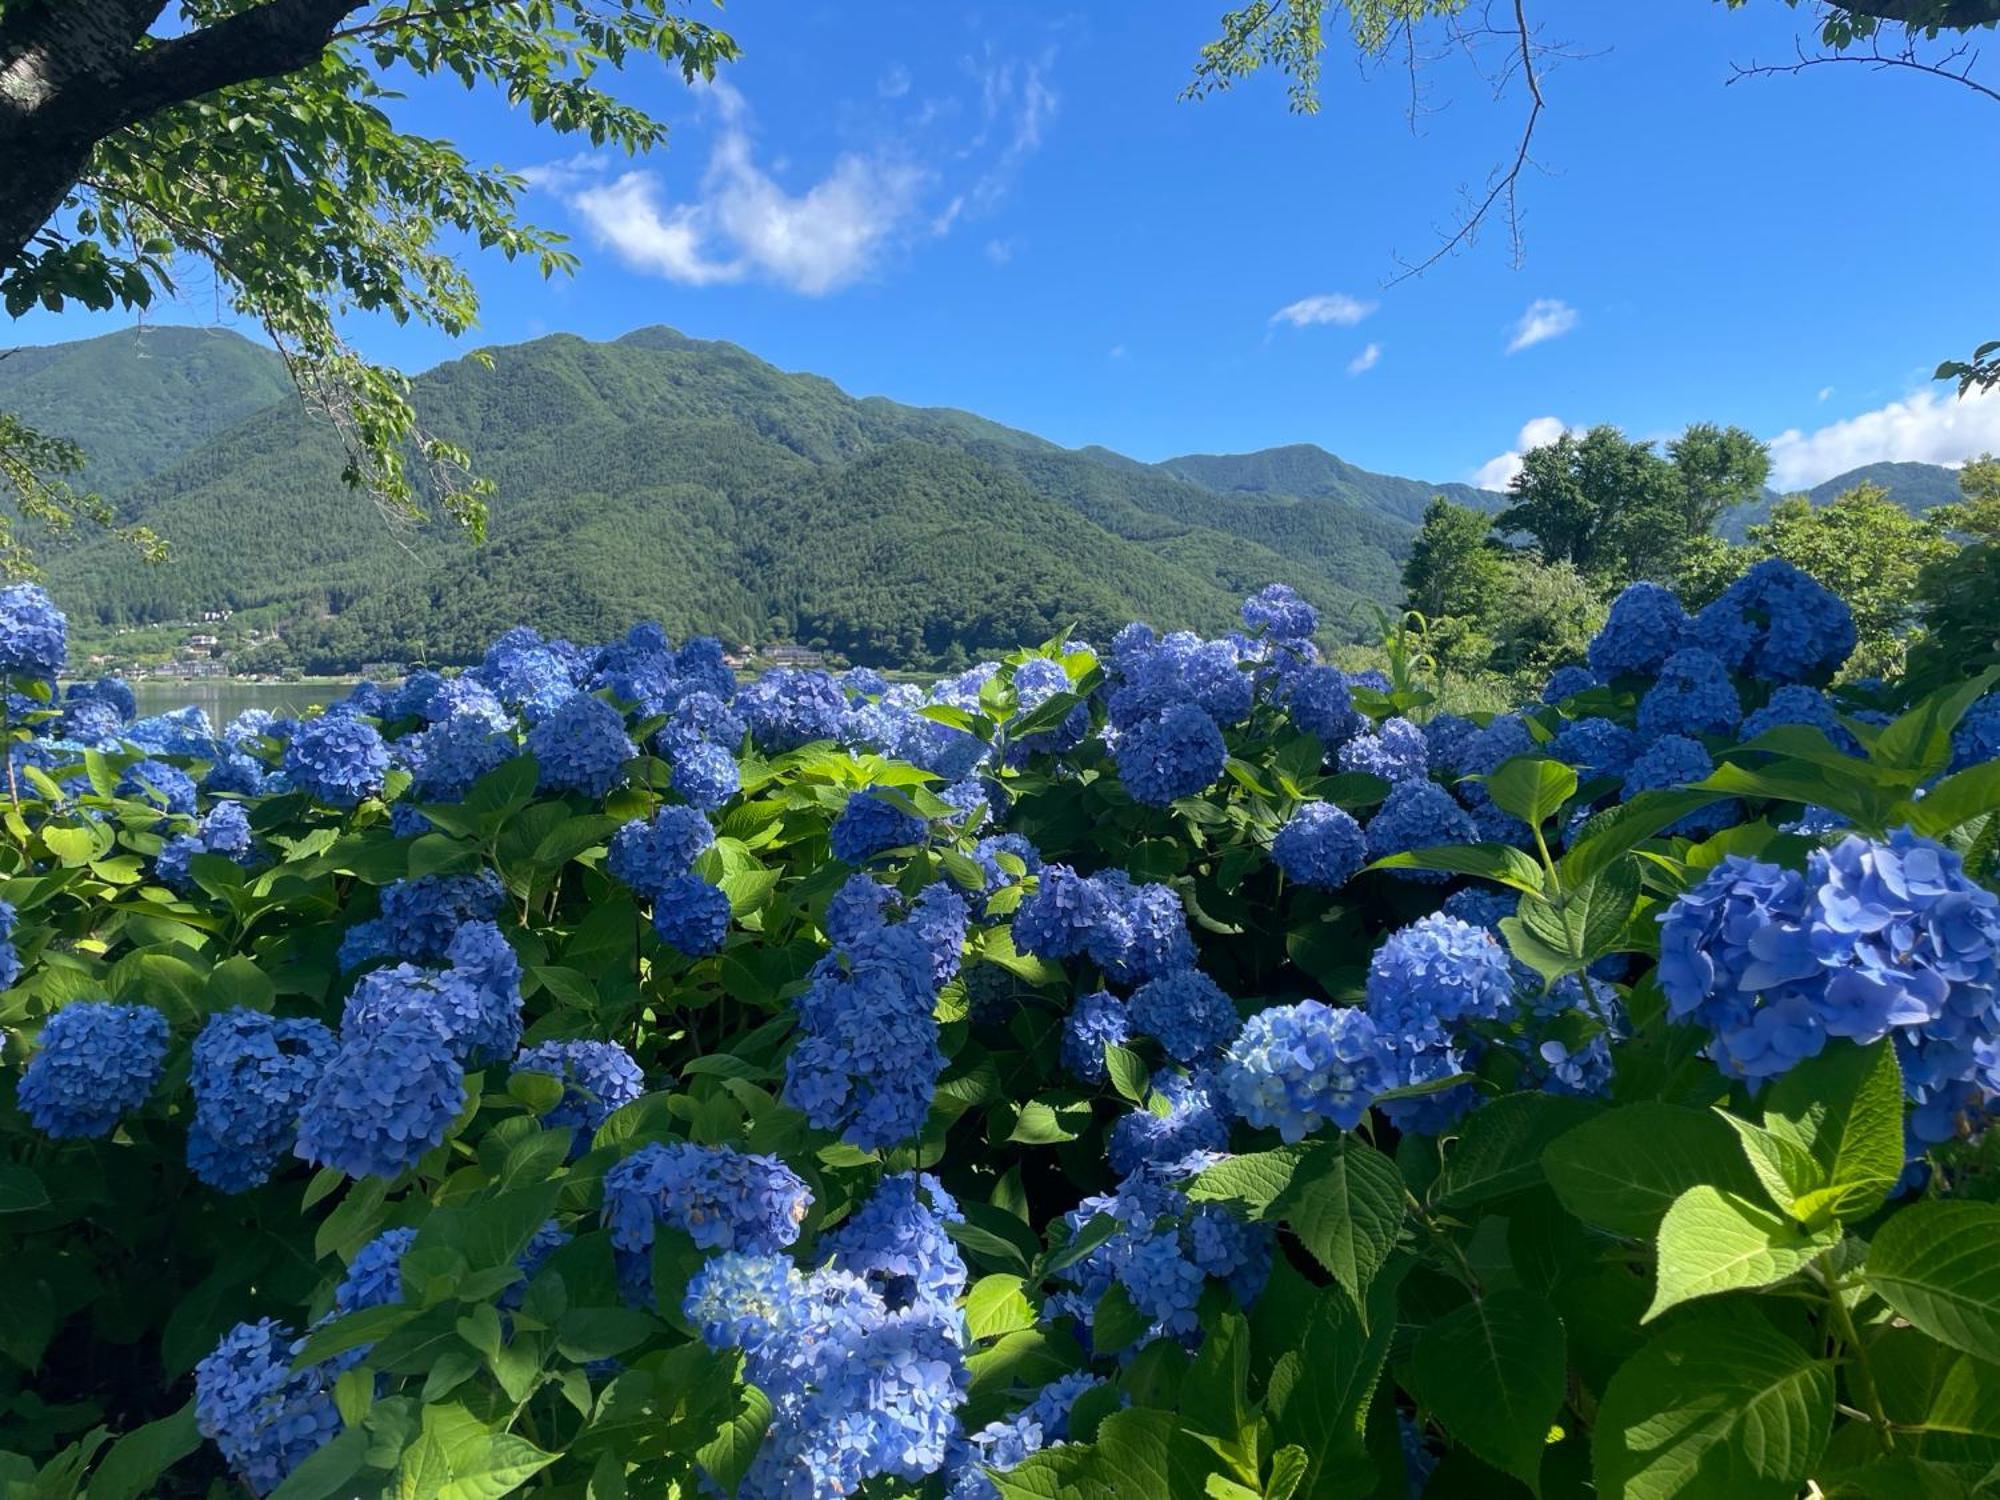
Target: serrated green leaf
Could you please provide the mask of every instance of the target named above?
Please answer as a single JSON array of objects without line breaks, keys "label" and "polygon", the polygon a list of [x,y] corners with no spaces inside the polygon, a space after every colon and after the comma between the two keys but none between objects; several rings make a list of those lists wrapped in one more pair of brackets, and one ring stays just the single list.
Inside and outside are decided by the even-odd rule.
[{"label": "serrated green leaf", "polygon": [[1686,1190],[1705,1183],[1741,1194],[1755,1192],[1756,1180],[1749,1172],[1726,1124],[1711,1112],[1649,1101],[1616,1108],[1553,1139],[1542,1155],[1543,1172],[1565,1208],[1584,1222],[1636,1238],[1652,1238],[1671,1204]]},{"label": "serrated green leaf", "polygon": [[1565,1340],[1562,1322],[1546,1301],[1522,1291],[1499,1291],[1470,1302],[1425,1327],[1416,1338],[1410,1373],[1412,1394],[1440,1420],[1450,1434],[1485,1461],[1518,1478],[1536,1495],[1546,1435],[1563,1400],[1565,1369]]},{"label": "serrated green leaf", "polygon": [[1665,1214],[1659,1230],[1656,1293],[1641,1322],[1648,1322],[1675,1305],[1700,1297],[1771,1285],[1798,1273],[1841,1239],[1837,1225],[1812,1232],[1746,1198],[1702,1184],[1683,1193]]},{"label": "serrated green leaf", "polygon": [[1912,1324],[1951,1347],[1988,1359],[2000,1345],[2000,1206],[1982,1202],[1931,1202],[1915,1203],[1896,1212],[1875,1232],[1864,1268],[1868,1285]]}]

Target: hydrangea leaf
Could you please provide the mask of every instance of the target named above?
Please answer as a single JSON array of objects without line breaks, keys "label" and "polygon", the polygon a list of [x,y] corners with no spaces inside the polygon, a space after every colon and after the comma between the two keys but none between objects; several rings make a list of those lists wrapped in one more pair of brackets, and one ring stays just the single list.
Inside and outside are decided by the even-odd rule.
[{"label": "hydrangea leaf", "polygon": [[1469,1207],[1536,1186],[1542,1179],[1541,1154],[1549,1143],[1602,1110],[1597,1101],[1540,1093],[1501,1096],[1472,1114],[1447,1160],[1434,1195],[1442,1205],[1456,1209]]},{"label": "hydrangea leaf", "polygon": [[1682,1194],[1663,1217],[1658,1236],[1658,1265],[1655,1297],[1641,1321],[1649,1322],[1680,1303],[1705,1296],[1772,1285],[1799,1273],[1820,1255],[1840,1242],[1837,1225],[1811,1232],[1744,1197],[1702,1184]]},{"label": "hydrangea leaf", "polygon": [[1272,1211],[1300,1240],[1320,1264],[1365,1312],[1367,1288],[1401,1233],[1406,1211],[1406,1190],[1392,1158],[1344,1133],[1315,1147],[1299,1163],[1287,1189]]},{"label": "hydrangea leaf", "polygon": [[1835,1386],[1832,1363],[1815,1359],[1753,1309],[1732,1308],[1678,1320],[1627,1360],[1609,1382],[1598,1411],[1593,1447],[1597,1491],[1626,1500],[1790,1500],[1800,1492],[1825,1446],[1833,1418]]},{"label": "hydrangea leaf", "polygon": [[2000,1204],[1931,1201],[1907,1206],[1885,1222],[1872,1239],[1865,1268],[1868,1285],[1912,1324],[1952,1347],[1988,1359],[2000,1344]]},{"label": "hydrangea leaf", "polygon": [[1542,1154],[1543,1172],[1565,1208],[1586,1223],[1638,1238],[1651,1238],[1674,1201],[1687,1189],[1706,1183],[1739,1193],[1753,1192],[1756,1185],[1725,1124],[1712,1113],[1670,1104],[1647,1101],[1628,1105],[1581,1124],[1552,1141]]},{"label": "hydrangea leaf", "polygon": [[1488,793],[1497,806],[1535,828],[1551,818],[1577,790],[1578,778],[1575,769],[1559,761],[1533,756],[1516,756],[1506,761],[1487,776],[1485,782]]},{"label": "hydrangea leaf", "polygon": [[1417,1337],[1408,1376],[1412,1394],[1433,1412],[1451,1435],[1487,1462],[1522,1480],[1537,1495],[1541,1494],[1539,1473],[1548,1431],[1562,1403],[1565,1371],[1565,1337],[1562,1322],[1552,1307],[1537,1296],[1521,1291],[1500,1291],[1472,1301],[1425,1327]]},{"label": "hydrangea leaf", "polygon": [[1788,1211],[1809,1224],[1826,1217],[1849,1219],[1864,1217],[1882,1204],[1901,1178],[1904,1166],[1904,1085],[1894,1045],[1885,1040],[1864,1048],[1840,1041],[1800,1063],[1774,1083],[1765,1108],[1765,1130],[1809,1153],[1820,1169],[1823,1183],[1799,1195]]}]

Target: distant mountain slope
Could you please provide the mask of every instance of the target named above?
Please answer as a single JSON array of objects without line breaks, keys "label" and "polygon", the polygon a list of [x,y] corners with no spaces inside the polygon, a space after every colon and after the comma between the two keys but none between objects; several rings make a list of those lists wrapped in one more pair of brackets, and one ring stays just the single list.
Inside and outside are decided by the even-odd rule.
[{"label": "distant mountain slope", "polygon": [[115,495],[163,469],[210,438],[261,409],[292,397],[292,389],[278,355],[228,331],[167,326],[129,330],[75,343],[20,349],[0,360],[0,409],[15,413],[38,430],[78,442],[89,456],[84,481],[106,495]]},{"label": "distant mountain slope", "polygon": [[1415,525],[1432,498],[1439,494],[1482,510],[1496,510],[1506,503],[1504,495],[1459,483],[1432,483],[1371,473],[1310,444],[1296,444],[1236,455],[1193,454],[1163,461],[1158,467],[1215,490],[1259,495],[1270,494],[1312,499],[1338,499]]},{"label": "distant mountain slope", "polygon": [[[1860,466],[1825,481],[1804,492],[1815,508],[1864,483],[1879,485],[1908,510],[1918,515],[1940,504],[1951,503],[1961,499],[1958,471],[1941,465],[1904,461],[1885,461]],[[1744,541],[1749,527],[1765,522],[1781,494],[1767,489],[1761,498],[1726,515],[1718,529],[1731,541]]]},{"label": "distant mountain slope", "polygon": [[[51,561],[51,577],[67,607],[102,626],[184,619],[207,608],[275,608],[291,618],[284,632],[318,667],[409,656],[461,659],[518,620],[581,638],[606,636],[645,616],[743,641],[796,637],[874,662],[953,662],[1074,624],[1098,637],[1129,618],[1218,631],[1245,592],[1273,578],[1293,583],[1323,608],[1335,633],[1364,628],[1370,602],[1393,599],[1409,526],[1343,499],[1220,493],[1153,466],[1070,450],[964,412],[853,399],[819,376],[785,373],[736,347],[649,328],[608,344],[559,335],[442,366],[416,379],[413,397],[430,431],[466,444],[499,485],[488,546],[475,549],[442,525],[399,534],[339,482],[340,457],[329,431],[288,399],[249,414],[131,485],[119,507],[172,539],[174,561],[149,568],[112,540],[93,537]],[[155,366],[116,377],[143,382]]]}]

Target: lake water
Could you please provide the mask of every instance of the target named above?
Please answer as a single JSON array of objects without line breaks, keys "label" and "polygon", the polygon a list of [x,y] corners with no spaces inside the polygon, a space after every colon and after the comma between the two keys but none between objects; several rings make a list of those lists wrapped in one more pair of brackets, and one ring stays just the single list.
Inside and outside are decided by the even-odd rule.
[{"label": "lake water", "polygon": [[352,685],[344,682],[269,683],[218,679],[173,680],[143,679],[133,682],[139,715],[148,716],[195,704],[203,709],[217,729],[248,708],[262,708],[281,715],[295,716],[344,696]]}]

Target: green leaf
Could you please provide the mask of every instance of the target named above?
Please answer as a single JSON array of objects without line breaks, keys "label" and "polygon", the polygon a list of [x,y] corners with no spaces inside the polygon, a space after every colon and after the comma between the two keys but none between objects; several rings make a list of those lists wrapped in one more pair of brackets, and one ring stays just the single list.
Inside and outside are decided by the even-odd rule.
[{"label": "green leaf", "polygon": [[1904,1087],[1894,1045],[1886,1039],[1866,1048],[1838,1040],[1815,1057],[1804,1060],[1775,1082],[1765,1108],[1765,1129],[1809,1153],[1820,1168],[1825,1186],[1799,1197],[1789,1210],[1803,1222],[1866,1217],[1882,1204],[1900,1180],[1904,1164]]},{"label": "green leaf", "polygon": [[695,1453],[696,1461],[726,1495],[735,1493],[754,1460],[771,1423],[772,1409],[769,1399],[758,1388],[738,1383],[736,1389],[738,1403],[734,1412]]},{"label": "green leaf", "polygon": [[1807,1216],[1797,1212],[1795,1206],[1807,1195],[1818,1194],[1826,1185],[1826,1174],[1808,1150],[1791,1137],[1782,1136],[1718,1110],[1717,1114],[1738,1136],[1741,1151],[1766,1196],[1779,1210],[1804,1222]]},{"label": "green leaf", "polygon": [[1292,1230],[1320,1264],[1355,1301],[1358,1307],[1365,1307],[1366,1289],[1394,1246],[1405,1219],[1406,1193],[1401,1175],[1390,1157],[1344,1133],[1314,1147],[1300,1162],[1287,1190],[1271,1211]]},{"label": "green leaf", "polygon": [[1887,1219],[1872,1240],[1864,1270],[1869,1286],[1912,1324],[1949,1346],[1989,1360],[2000,1347],[2000,1204],[1932,1201],[1906,1206]]},{"label": "green leaf", "polygon": [[0,1214],[33,1211],[49,1206],[51,1199],[46,1187],[33,1169],[25,1165],[11,1164],[0,1164]]},{"label": "green leaf", "polygon": [[1289,1148],[1231,1156],[1203,1170],[1187,1185],[1187,1196],[1195,1202],[1225,1202],[1236,1207],[1246,1218],[1261,1219],[1288,1188],[1301,1162],[1302,1150]]},{"label": "green leaf", "polygon": [[1575,769],[1557,760],[1531,756],[1516,756],[1503,763],[1485,778],[1488,793],[1499,808],[1533,827],[1538,827],[1552,817],[1577,790],[1578,780]]},{"label": "green leaf", "polygon": [[191,1401],[171,1415],[144,1425],[118,1439],[98,1464],[88,1485],[87,1500],[137,1500],[142,1495],[161,1492],[158,1482],[171,1466],[195,1451],[201,1444]]},{"label": "green leaf", "polygon": [[1294,1443],[1281,1448],[1273,1455],[1264,1490],[1264,1500],[1290,1500],[1297,1492],[1308,1471],[1309,1459],[1304,1449]]},{"label": "green leaf", "polygon": [[1148,1091],[1150,1080],[1144,1061],[1132,1050],[1108,1041],[1104,1048],[1107,1075],[1120,1096],[1135,1103],[1142,1101]]},{"label": "green leaf", "polygon": [[1425,1327],[1416,1339],[1410,1370],[1411,1393],[1436,1415],[1450,1434],[1485,1461],[1520,1479],[1539,1495],[1539,1474],[1547,1432],[1562,1403],[1565,1372],[1565,1340],[1562,1322],[1546,1301],[1522,1291],[1499,1291],[1468,1303]]},{"label": "green leaf", "polygon": [[1393,1268],[1372,1283],[1366,1319],[1339,1288],[1321,1290],[1288,1349],[1279,1358],[1267,1382],[1266,1401],[1276,1444],[1299,1446],[1309,1458],[1309,1470],[1296,1491],[1303,1498],[1335,1493],[1338,1477],[1368,1467],[1362,1441],[1365,1414],[1395,1333],[1398,1274]]},{"label": "green leaf", "polygon": [[1476,1111],[1464,1122],[1459,1139],[1446,1162],[1434,1194],[1440,1203],[1453,1208],[1472,1206],[1534,1187],[1542,1181],[1541,1155],[1550,1142],[1603,1110],[1596,1101],[1539,1093],[1522,1093],[1497,1098]]},{"label": "green leaf", "polygon": [[1641,1321],[1650,1321],[1677,1304],[1699,1297],[1774,1284],[1802,1271],[1811,1261],[1840,1241],[1837,1225],[1811,1233],[1746,1198],[1702,1184],[1680,1195],[1663,1218],[1658,1235],[1658,1266],[1655,1298]]},{"label": "green leaf", "polygon": [[209,973],[205,984],[203,1002],[206,1010],[212,1014],[238,1007],[268,1013],[275,1005],[276,991],[274,982],[251,958],[233,955],[217,964]]},{"label": "green leaf", "polygon": [[1450,845],[1430,847],[1387,856],[1371,863],[1366,869],[1409,869],[1434,870],[1482,877],[1524,892],[1540,892],[1543,884],[1543,870],[1531,857],[1510,845],[1482,843],[1474,845]]},{"label": "green leaf", "polygon": [[975,1339],[995,1338],[1010,1332],[1033,1327],[1036,1321],[1035,1309],[1025,1294],[1023,1277],[1003,1274],[983,1276],[972,1285],[965,1298],[964,1311],[968,1334]]},{"label": "green leaf", "polygon": [[1542,1164],[1547,1180],[1566,1209],[1584,1222],[1635,1238],[1652,1238],[1671,1204],[1691,1187],[1706,1184],[1741,1194],[1753,1192],[1756,1185],[1725,1123],[1711,1112],[1662,1103],[1642,1102],[1614,1109],[1559,1136],[1543,1151]]},{"label": "green leaf", "polygon": [[1598,1411],[1593,1446],[1597,1491],[1609,1500],[1795,1500],[1826,1444],[1834,1409],[1834,1369],[1776,1331],[1756,1309],[1738,1308],[1677,1319],[1623,1364],[1609,1382]]}]

